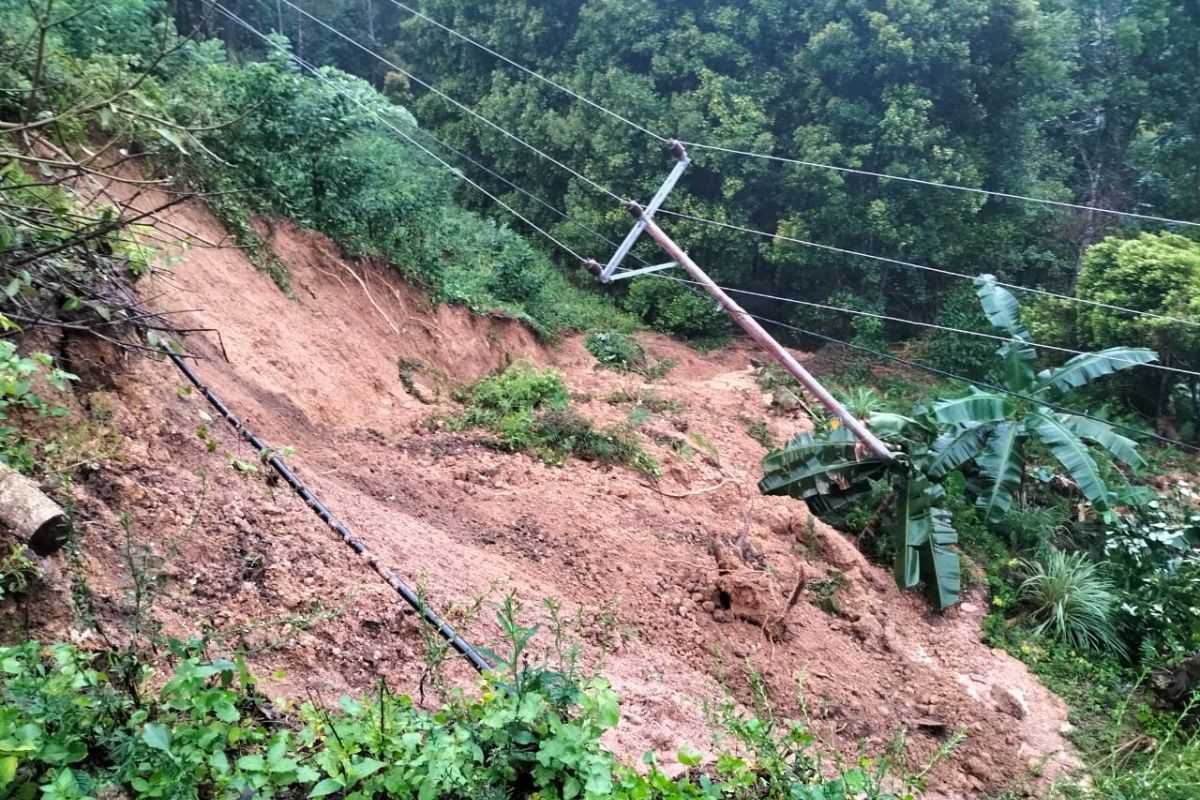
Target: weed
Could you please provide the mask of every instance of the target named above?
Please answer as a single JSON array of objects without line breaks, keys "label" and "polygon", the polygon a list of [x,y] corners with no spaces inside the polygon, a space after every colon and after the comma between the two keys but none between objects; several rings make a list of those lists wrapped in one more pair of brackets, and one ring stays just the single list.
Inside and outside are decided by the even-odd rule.
[{"label": "weed", "polygon": [[631,425],[617,426],[607,430],[597,429],[592,422],[569,408],[569,394],[560,374],[552,369],[538,370],[525,361],[514,363],[502,373],[485,378],[458,396],[467,406],[464,414],[448,421],[451,428],[484,427],[496,434],[502,447],[511,451],[532,451],[547,463],[558,464],[569,455],[587,460],[626,465],[651,475],[659,474],[659,467],[642,449]]},{"label": "weed", "polygon": [[838,601],[838,597],[840,590],[851,585],[849,580],[841,571],[834,571],[826,578],[809,583],[809,588],[814,595],[813,600],[814,604],[827,614],[840,616],[844,613]]},{"label": "weed", "polygon": [[1048,633],[1080,651],[1106,650],[1120,654],[1125,654],[1125,646],[1117,634],[1112,617],[1115,601],[1112,585],[1099,573],[1097,565],[1088,560],[1083,553],[1066,554],[1054,549],[1045,561],[1023,562],[1023,568],[1028,575],[1018,589],[1017,598],[1029,606],[1031,618],[1037,622],[1034,632],[1038,634]]},{"label": "weed", "polygon": [[764,419],[758,418],[757,419],[742,415],[739,418],[743,425],[747,434],[755,441],[764,447],[768,451],[775,449],[775,441],[768,425]]},{"label": "weed", "polygon": [[33,560],[27,547],[22,544],[15,544],[7,554],[0,557],[0,599],[13,595],[22,594],[28,587],[31,581],[36,580],[41,574],[41,570],[37,562]]},{"label": "weed", "polygon": [[585,345],[602,367],[621,372],[630,372],[638,374],[652,381],[661,379],[677,363],[672,359],[663,359],[655,361],[633,335],[614,331],[590,333],[585,340]]}]

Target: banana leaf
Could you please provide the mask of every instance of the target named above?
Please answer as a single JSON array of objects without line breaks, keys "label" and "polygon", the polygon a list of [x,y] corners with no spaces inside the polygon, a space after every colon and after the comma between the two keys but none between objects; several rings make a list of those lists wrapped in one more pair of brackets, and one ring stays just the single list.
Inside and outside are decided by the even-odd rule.
[{"label": "banana leaf", "polygon": [[1145,467],[1146,463],[1137,450],[1137,444],[1133,440],[1115,433],[1112,426],[1102,421],[1073,415],[1062,414],[1059,418],[1078,436],[1106,448],[1113,456],[1134,469]]},{"label": "banana leaf", "polygon": [[1029,416],[1026,423],[1046,445],[1054,456],[1068,471],[1079,487],[1081,492],[1098,508],[1105,508],[1109,490],[1101,477],[1096,463],[1088,451],[1087,445],[1061,420],[1056,416],[1038,413]]},{"label": "banana leaf", "polygon": [[980,300],[983,311],[993,325],[1017,339],[1029,340],[1029,331],[1020,321],[1020,309],[1018,301],[1008,290],[998,285],[994,276],[989,274],[984,274],[975,279],[976,293]]},{"label": "banana leaf", "polygon": [[1157,352],[1144,348],[1114,347],[1100,351],[1077,355],[1058,368],[1042,371],[1033,390],[1034,395],[1055,394],[1064,394],[1075,388],[1083,386],[1098,378],[1126,369],[1153,362],[1158,360]]},{"label": "banana leaf", "polygon": [[1011,507],[1014,494],[1020,486],[1024,465],[1022,450],[1023,426],[1014,422],[1003,422],[996,426],[993,434],[983,451],[976,460],[981,472],[983,486],[976,501],[976,506],[982,511],[985,520],[993,521]]},{"label": "banana leaf", "polygon": [[995,427],[989,424],[969,423],[959,427],[950,429],[936,439],[930,451],[925,467],[928,474],[933,477],[939,478],[979,454],[989,434]]},{"label": "banana leaf", "polygon": [[932,524],[928,544],[920,549],[920,566],[926,597],[935,608],[943,609],[957,602],[961,585],[961,566],[958,552],[950,547],[958,542],[958,535],[953,526],[950,512],[942,508],[933,508],[930,513]]},{"label": "banana leaf", "polygon": [[987,422],[996,422],[1006,419],[1013,409],[1011,401],[1007,398],[998,394],[976,391],[964,397],[948,400],[939,401],[932,406],[932,414],[937,421],[946,424],[963,424]]},{"label": "banana leaf", "polygon": [[1003,377],[1004,385],[1009,389],[1016,392],[1022,392],[1034,383],[1035,377],[1034,365],[1037,357],[1034,348],[1024,341],[1015,339],[1006,343],[997,351],[1003,363]]}]

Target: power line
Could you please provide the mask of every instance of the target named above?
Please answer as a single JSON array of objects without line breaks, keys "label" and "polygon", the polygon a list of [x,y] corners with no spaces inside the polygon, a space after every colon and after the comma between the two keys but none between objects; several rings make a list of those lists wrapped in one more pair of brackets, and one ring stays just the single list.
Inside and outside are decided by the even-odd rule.
[{"label": "power line", "polygon": [[620,202],[622,198],[614,192],[543,151],[442,91],[435,86],[425,81],[339,30],[320,19],[289,0],[281,0],[288,6],[359,49],[407,77],[414,82],[533,152],[539,156],[575,177],[594,189]]},{"label": "power line", "polygon": [[577,252],[533,222],[499,198],[452,166],[405,132],[384,118],[375,110],[364,104],[352,95],[340,88],[317,68],[272,40],[269,36],[248,23],[215,0],[205,0],[210,5],[247,30],[258,36],[270,46],[275,48],[327,85],[340,95],[369,113],[376,119],[432,158],[452,173],[497,203],[550,241],[581,262],[585,261]]},{"label": "power line", "polygon": [[397,0],[390,0],[394,4],[421,19],[505,62],[539,80],[544,82],[601,112],[662,142],[666,142],[667,138],[656,133],[648,128],[625,117],[576,92],[568,87],[527,67],[483,44],[443,24],[419,11]]},{"label": "power line", "polygon": [[[1025,201],[1059,208],[1091,212],[1182,226],[1200,227],[1200,222],[1196,222],[1054,200],[891,174],[730,148],[698,142],[682,141],[685,146],[806,167],[859,175],[993,197]],[[390,1],[444,31],[517,68],[529,75],[585,103],[599,111],[663,142],[668,138],[590,99],[554,80],[549,78],[482,43],[396,0]]]},{"label": "power line", "polygon": [[[658,213],[754,235],[781,240],[816,249],[895,265],[910,269],[925,271],[946,276],[974,281],[979,276],[839,247],[793,237],[665,209],[660,209]],[[1078,303],[1133,315],[1162,320],[1177,324],[1200,327],[1200,322],[1058,293],[1047,290],[999,281],[997,285],[1005,288],[1060,300]]]},{"label": "power line", "polygon": [[808,167],[876,178],[987,196],[1032,202],[1054,207],[1105,214],[1175,225],[1200,227],[1200,222],[1180,220],[1153,215],[1111,209],[991,190],[854,168],[844,167],[792,158],[735,149],[695,142],[683,141],[684,146]]},{"label": "power line", "polygon": [[[729,287],[721,286],[724,291],[736,294],[766,299],[828,311],[870,318],[992,340],[1004,343],[1015,341],[1014,337],[975,331],[857,309],[853,309]],[[1200,378],[1200,372],[1158,364],[1144,363],[1113,356],[1105,356],[1110,360],[1135,366],[1148,368]],[[1088,351],[1080,350],[1031,341],[1017,340],[1036,348],[1075,355],[1089,355]],[[694,283],[686,279],[670,276],[662,276],[683,283]]]},{"label": "power line", "polygon": [[991,383],[971,379],[922,363],[829,336],[765,317],[755,316],[761,322],[770,324],[827,342],[865,353],[877,358],[898,363],[942,377],[965,383],[971,386],[1042,405],[1055,411],[1101,423],[1137,436],[1145,436],[1161,442],[1199,453],[1200,448],[1192,444],[1113,421],[1020,393]]}]

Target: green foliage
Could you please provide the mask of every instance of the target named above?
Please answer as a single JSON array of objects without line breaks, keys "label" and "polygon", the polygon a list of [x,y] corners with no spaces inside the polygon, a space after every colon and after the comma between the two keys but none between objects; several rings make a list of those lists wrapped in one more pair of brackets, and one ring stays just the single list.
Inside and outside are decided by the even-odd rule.
[{"label": "green foliage", "polygon": [[459,397],[467,407],[463,414],[449,421],[455,428],[484,427],[497,435],[502,446],[511,451],[532,451],[548,463],[559,464],[568,454],[587,460],[626,465],[652,475],[658,474],[659,468],[656,462],[643,451],[634,432],[627,426],[618,426],[608,430],[597,430],[593,423],[569,408],[570,398],[561,374],[552,368],[539,370],[527,361],[518,361],[501,373],[483,378]]},{"label": "green foliage", "polygon": [[802,723],[776,717],[760,679],[750,675],[758,716],[741,712],[731,700],[721,705],[716,716],[722,735],[732,738],[737,748],[702,766],[697,755],[682,751],[678,758],[693,769],[677,779],[666,776],[648,755],[646,771],[627,766],[601,745],[601,736],[619,723],[620,704],[607,679],[577,675],[568,656],[566,673],[528,665],[525,653],[538,626],[521,623],[519,607],[510,595],[496,614],[506,645],[497,670],[483,675],[473,697],[455,689],[436,710],[421,709],[407,695],[393,695],[383,683],[373,696],[340,698],[336,710],[308,704],[282,717],[261,694],[241,659],[208,661],[176,644],[179,663],[171,680],[139,702],[93,667],[90,657],[65,643],[44,647],[32,640],[0,651],[0,790],[7,798],[73,800],[119,793],[134,797],[179,800],[243,795],[369,798],[497,797],[535,795],[551,800],[604,797],[649,800],[796,798],[803,800],[895,800],[923,787],[926,774],[957,740],[940,750],[929,765],[913,774],[908,768],[903,739],[897,739],[878,760],[864,758],[852,766],[831,755]]},{"label": "green foliage", "polygon": [[[941,609],[956,601],[961,579],[956,533],[947,504],[946,483],[960,483],[972,493],[981,521],[996,524],[1024,506],[1030,441],[1036,440],[1064,468],[1081,494],[1097,509],[1107,510],[1115,504],[1105,476],[1092,454],[1092,448],[1103,448],[1132,468],[1144,465],[1133,441],[1119,435],[1105,422],[1062,412],[1048,406],[1091,381],[1154,359],[1152,352],[1121,347],[1077,356],[1061,366],[1034,373],[1035,356],[1015,298],[987,275],[977,280],[977,293],[984,314],[992,324],[1012,337],[997,350],[1008,395],[974,389],[967,395],[915,407],[909,416],[878,411],[877,397],[859,392],[853,401],[870,428],[900,451],[889,463],[860,452],[856,438],[839,426],[800,435],[764,459],[764,476],[758,486],[764,494],[786,494],[805,500],[818,515],[865,500],[881,480],[891,488],[884,511],[893,534],[894,575],[899,586],[907,588],[923,584],[930,601]],[[1039,473],[1045,482],[1054,477],[1045,469]]]},{"label": "green foliage", "polygon": [[648,326],[659,331],[702,342],[717,340],[727,337],[730,330],[730,323],[727,315],[707,296],[690,291],[685,287],[670,281],[648,278],[632,280],[628,292],[622,301],[623,307]]},{"label": "green foliage", "polygon": [[[993,368],[991,357],[995,349],[994,344],[985,338],[950,332],[939,333],[922,342],[922,360],[931,366],[970,379],[990,379]],[[975,292],[965,286],[946,293],[934,322],[939,325],[961,330],[990,333],[990,323],[982,312]]]},{"label": "green foliage", "polygon": [[1149,499],[1108,515],[1103,545],[1103,557],[1120,593],[1121,600],[1116,615],[1121,632],[1133,652],[1150,653],[1168,659],[1186,656],[1200,647],[1200,556],[1200,511],[1197,507],[1195,491],[1189,483],[1180,480],[1169,494],[1154,495]]},{"label": "green foliage", "polygon": [[[1034,306],[1031,324],[1039,338],[1073,347],[1098,347],[1115,341],[1154,349],[1166,365],[1187,370],[1200,370],[1200,256],[1200,243],[1178,235],[1142,233],[1134,238],[1109,237],[1088,248],[1075,288],[1075,297],[1091,302],[1093,306],[1046,298]],[[1188,436],[1195,436],[1200,422],[1200,398],[1196,379],[1175,378],[1164,373],[1158,381],[1128,379],[1116,382],[1110,389],[1146,413],[1174,418]],[[1114,306],[1148,313],[1141,315],[1115,310]],[[1169,318],[1191,321],[1192,325],[1174,322]]]},{"label": "green foliage", "polygon": [[1053,549],[1044,561],[1025,562],[1024,567],[1027,576],[1018,588],[1017,599],[1028,606],[1031,619],[1036,623],[1035,634],[1049,633],[1079,651],[1108,651],[1123,655],[1125,651],[1113,620],[1116,598],[1113,586],[1099,571],[1097,566],[1081,553],[1066,554]]},{"label": "green foliage", "polygon": [[11,423],[10,415],[15,411],[26,410],[40,415],[65,413],[65,409],[49,405],[34,389],[34,378],[42,377],[51,388],[64,392],[68,382],[77,379],[74,375],[54,367],[52,358],[45,353],[35,352],[28,356],[21,355],[12,340],[0,339],[0,459],[11,466],[28,469],[32,466],[28,449],[20,444],[19,429]]},{"label": "green foliage", "polygon": [[654,360],[634,336],[616,331],[590,333],[585,340],[585,345],[601,366],[621,372],[631,372],[641,375],[649,380],[657,380],[663,377],[676,363],[670,359]]},{"label": "green foliage", "polygon": [[7,554],[0,556],[0,601],[9,596],[23,594],[31,582],[41,576],[41,570],[37,562],[31,558],[31,553],[25,545],[18,544],[12,546]]}]

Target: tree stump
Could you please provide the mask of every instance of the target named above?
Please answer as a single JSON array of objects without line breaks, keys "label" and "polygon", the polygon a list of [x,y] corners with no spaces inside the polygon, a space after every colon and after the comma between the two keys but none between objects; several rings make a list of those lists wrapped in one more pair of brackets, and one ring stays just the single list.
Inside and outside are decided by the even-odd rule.
[{"label": "tree stump", "polygon": [[34,481],[0,463],[0,525],[7,529],[7,539],[14,544],[26,545],[36,554],[44,556],[56,551],[66,543],[68,535],[68,523],[62,508],[47,496]]}]

